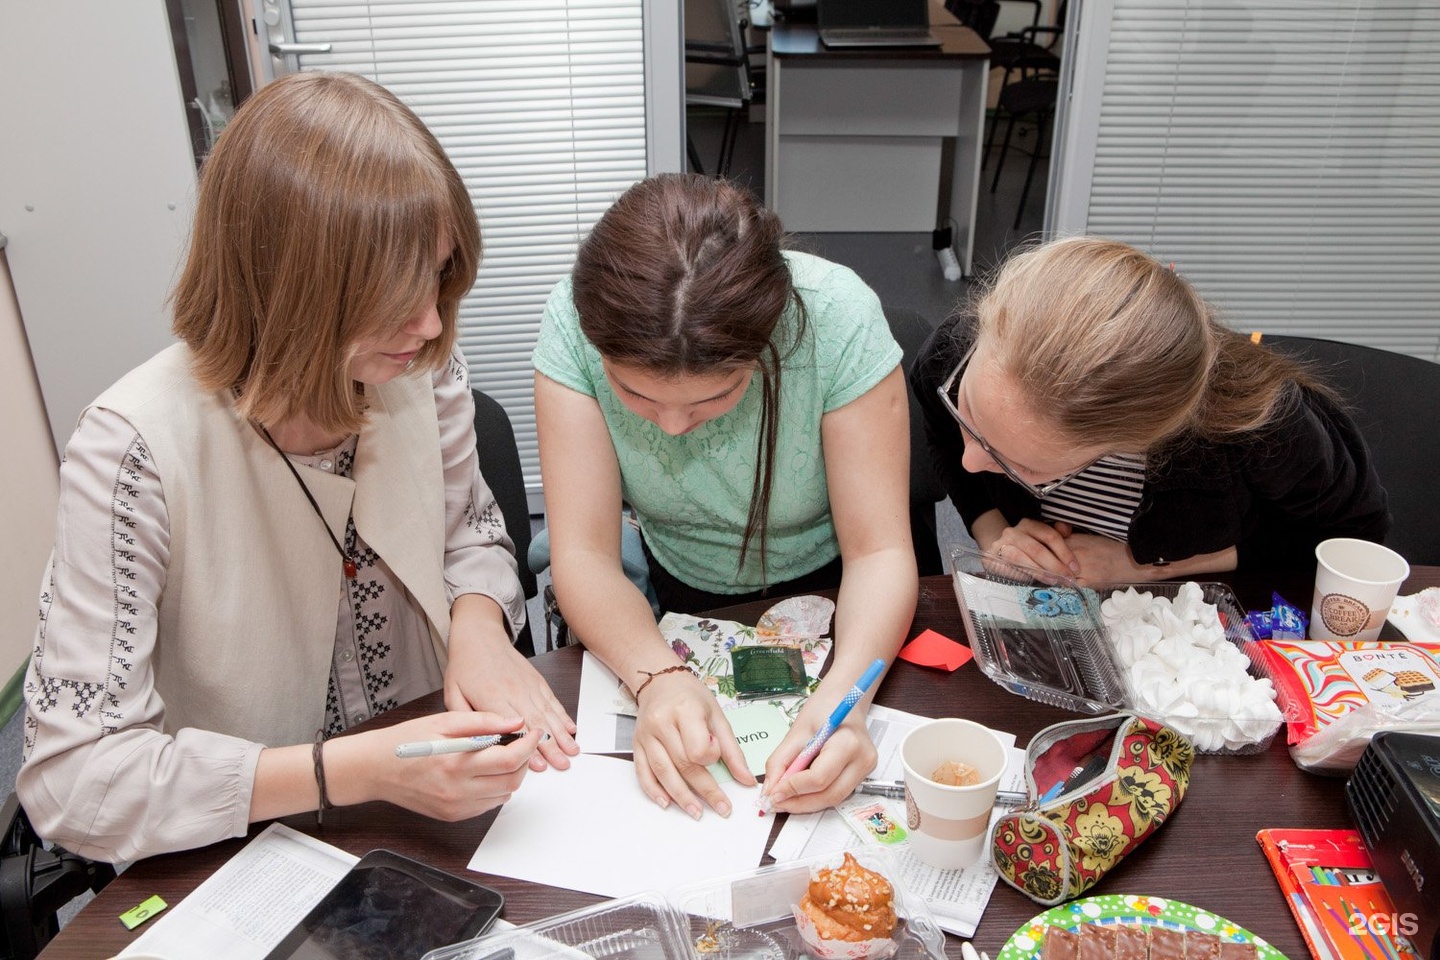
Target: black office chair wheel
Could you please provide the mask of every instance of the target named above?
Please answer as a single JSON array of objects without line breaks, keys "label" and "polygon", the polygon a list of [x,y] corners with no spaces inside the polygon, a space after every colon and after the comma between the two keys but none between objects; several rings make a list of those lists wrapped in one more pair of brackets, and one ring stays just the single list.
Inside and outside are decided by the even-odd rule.
[{"label": "black office chair wheel", "polygon": [[0,845],[0,932],[4,933],[0,946],[0,960],[32,960],[59,931],[58,911],[87,890],[98,892],[116,876],[112,865],[93,861],[59,849],[45,849],[14,793],[10,793],[0,813],[0,825],[5,829]]}]

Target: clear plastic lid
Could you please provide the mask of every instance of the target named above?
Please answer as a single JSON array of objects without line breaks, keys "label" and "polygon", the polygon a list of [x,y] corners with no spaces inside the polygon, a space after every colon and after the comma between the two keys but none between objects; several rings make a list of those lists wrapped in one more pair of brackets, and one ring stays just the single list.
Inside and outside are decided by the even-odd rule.
[{"label": "clear plastic lid", "polygon": [[[1267,748],[1282,721],[1295,718],[1299,707],[1275,690],[1278,717],[1265,722],[1222,714],[1210,715],[1188,704],[1173,714],[1148,706],[1131,685],[1101,613],[1101,602],[1130,588],[1157,597],[1177,598],[1186,584],[1182,582],[1119,583],[1083,588],[1072,580],[962,547],[951,548],[954,586],[975,660],[985,674],[1012,693],[1069,710],[1096,714],[1128,709],[1171,725],[1195,739],[1201,753],[1255,753]],[[1248,625],[1237,597],[1227,585],[1214,582],[1197,582],[1203,602],[1215,606],[1226,637],[1249,661],[1248,673],[1252,678],[1270,680],[1269,668]],[[1222,738],[1215,729],[1233,720]]]},{"label": "clear plastic lid", "polygon": [[694,960],[685,919],[658,894],[640,894],[602,903],[429,952],[421,960],[596,960]]},{"label": "clear plastic lid", "polygon": [[1130,701],[1129,692],[1104,633],[1096,591],[1076,585],[1073,581],[965,548],[952,548],[954,586],[975,660],[985,674],[1011,692],[1058,707],[1084,713],[1104,713],[1126,708]]},{"label": "clear plastic lid", "polygon": [[797,923],[796,911],[816,871],[843,865],[843,853],[763,866],[748,872],[688,886],[676,891],[669,900],[688,918],[690,935],[698,960],[797,960],[806,956],[876,960],[886,957],[896,960],[945,960],[945,936],[924,901],[907,893],[900,879],[900,870],[886,850],[864,847],[848,851],[861,866],[887,879],[893,888],[897,924],[887,942],[862,941],[853,945],[830,940],[818,948],[806,942]]}]

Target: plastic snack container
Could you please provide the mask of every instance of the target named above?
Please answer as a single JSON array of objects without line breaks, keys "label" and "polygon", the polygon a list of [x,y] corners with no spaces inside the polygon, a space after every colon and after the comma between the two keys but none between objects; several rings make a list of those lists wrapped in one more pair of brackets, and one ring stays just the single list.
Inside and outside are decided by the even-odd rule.
[{"label": "plastic snack container", "polygon": [[803,939],[794,914],[816,870],[841,866],[844,857],[841,853],[760,867],[755,870],[680,888],[669,900],[687,918],[696,960],[797,960],[806,956],[835,960],[944,960],[945,936],[922,899],[907,894],[898,867],[886,850],[861,848],[849,851],[862,866],[887,878],[894,890],[897,924],[890,941],[877,951],[874,940],[865,946],[826,940],[823,954]]},{"label": "plastic snack container", "polygon": [[658,894],[648,893],[609,901],[559,915],[531,924],[497,931],[482,937],[430,951],[421,960],[483,960],[509,948],[517,960],[694,960],[686,919]]},{"label": "plastic snack container", "polygon": [[[1098,608],[1101,601],[1127,588],[1173,598],[1179,594],[1181,582],[1121,583],[1083,588],[1072,580],[963,547],[952,548],[953,584],[974,658],[983,673],[1010,692],[1068,710],[1094,714],[1134,710],[1146,715],[1154,714],[1139,704],[1127,681]],[[1228,638],[1248,657],[1250,676],[1274,680],[1235,595],[1226,584],[1199,582],[1204,601],[1217,607]],[[1208,752],[1247,754],[1265,751],[1283,722],[1299,717],[1297,707],[1277,692],[1276,704],[1282,715],[1266,735],[1242,746]],[[1170,722],[1166,716],[1153,716],[1157,721]]]}]

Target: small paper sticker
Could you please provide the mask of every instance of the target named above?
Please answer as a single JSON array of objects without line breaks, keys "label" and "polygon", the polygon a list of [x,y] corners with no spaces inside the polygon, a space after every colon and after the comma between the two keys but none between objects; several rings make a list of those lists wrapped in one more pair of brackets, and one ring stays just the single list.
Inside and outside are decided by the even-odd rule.
[{"label": "small paper sticker", "polygon": [[153,895],[146,900],[120,915],[119,919],[128,930],[132,930],[167,908],[166,902],[159,895]]}]

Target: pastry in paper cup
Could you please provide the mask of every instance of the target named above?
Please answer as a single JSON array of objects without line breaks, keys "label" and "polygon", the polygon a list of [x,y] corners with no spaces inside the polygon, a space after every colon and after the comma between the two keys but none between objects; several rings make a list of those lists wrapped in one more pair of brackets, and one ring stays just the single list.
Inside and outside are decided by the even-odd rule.
[{"label": "pastry in paper cup", "polygon": [[793,909],[798,931],[810,954],[822,960],[882,960],[891,956],[898,949],[895,940],[890,937],[853,941],[826,939],[821,936],[813,919],[797,904]]},{"label": "pastry in paper cup", "polygon": [[886,878],[862,866],[847,852],[840,867],[819,869],[809,883],[806,894],[793,909],[799,933],[814,956],[826,960],[882,960],[895,952],[896,944],[892,936],[896,925],[893,886]]}]

